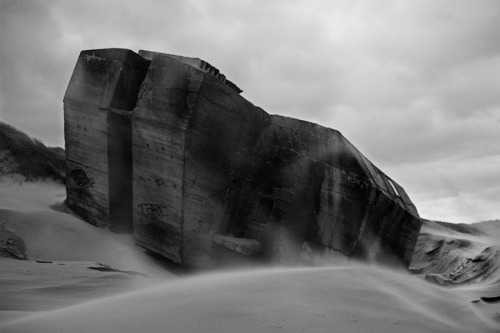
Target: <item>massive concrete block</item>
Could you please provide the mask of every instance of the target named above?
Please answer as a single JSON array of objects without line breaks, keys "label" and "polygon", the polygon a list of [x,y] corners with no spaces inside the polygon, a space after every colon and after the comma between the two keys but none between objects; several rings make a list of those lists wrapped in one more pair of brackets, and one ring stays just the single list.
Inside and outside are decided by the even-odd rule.
[{"label": "massive concrete block", "polygon": [[[337,131],[304,121],[268,114],[239,95],[241,90],[215,68],[203,60],[140,50],[138,55],[126,50],[94,50],[82,52],[65,97],[66,148],[68,160],[68,203],[89,222],[102,226],[129,226],[133,231],[137,244],[179,263],[202,265],[215,261],[224,248],[263,259],[290,263],[317,253],[337,252],[349,256],[382,260],[397,260],[409,265],[421,224],[417,211],[404,190],[369,161]],[[127,67],[118,62],[114,68],[126,68],[135,83],[123,88],[116,88],[107,79],[105,87],[88,97],[85,89],[106,73],[121,70],[110,67],[98,72],[88,64],[90,57],[101,57],[112,64],[117,53],[125,55],[119,59],[130,59]],[[114,90],[118,96],[127,96],[128,102],[117,107],[105,98]],[[93,119],[86,125],[93,130],[88,133],[80,129],[74,117],[89,117]],[[120,215],[113,215],[113,203],[121,202]],[[75,170],[80,175],[82,186],[70,175]],[[108,142],[98,147],[86,142]],[[86,153],[93,157],[87,159],[79,158]],[[74,144],[74,136],[84,143]],[[75,104],[83,100],[87,104]]]},{"label": "massive concrete block", "polygon": [[110,228],[117,231],[130,231],[132,227],[131,214],[132,197],[131,176],[132,171],[131,154],[130,113],[136,105],[138,91],[147,72],[149,61],[128,50],[122,49],[84,50],[80,55],[64,97],[64,114],[67,173],[67,203],[76,213],[89,222],[97,226]]}]

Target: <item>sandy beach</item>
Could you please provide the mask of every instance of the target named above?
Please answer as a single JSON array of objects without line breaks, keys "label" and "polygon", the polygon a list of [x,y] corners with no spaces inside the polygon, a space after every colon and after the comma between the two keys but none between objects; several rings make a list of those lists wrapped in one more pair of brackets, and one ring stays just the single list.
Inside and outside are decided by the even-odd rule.
[{"label": "sandy beach", "polygon": [[[437,285],[409,272],[345,261],[326,267],[258,267],[191,274],[180,274],[147,255],[134,245],[130,236],[115,234],[92,226],[61,210],[65,194],[64,186],[53,183],[22,183],[4,179],[0,185],[0,222],[25,241],[28,260],[0,258],[0,332],[139,332],[327,332],[497,332],[500,328],[500,279],[496,271],[483,281],[449,287]],[[441,236],[450,240],[460,238],[462,233],[428,223],[422,230],[430,245]],[[499,238],[470,234],[474,242],[467,251],[482,251],[480,244],[490,244]]]}]

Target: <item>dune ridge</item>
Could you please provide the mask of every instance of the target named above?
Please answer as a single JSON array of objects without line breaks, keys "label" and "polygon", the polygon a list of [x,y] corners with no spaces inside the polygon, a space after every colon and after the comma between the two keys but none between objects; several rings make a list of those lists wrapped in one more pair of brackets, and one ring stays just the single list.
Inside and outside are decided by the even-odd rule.
[{"label": "dune ridge", "polygon": [[44,180],[49,179],[59,182],[64,182],[65,176],[65,162],[64,149],[56,147],[47,147],[40,141],[29,136],[10,125],[0,122],[0,175],[7,175],[15,179],[21,177],[30,181],[40,179]]},{"label": "dune ridge", "polygon": [[432,221],[424,221],[414,254],[410,268],[413,272],[432,282],[443,285],[455,285],[485,282],[497,282],[500,278],[500,220],[496,220],[470,224],[454,224]]}]

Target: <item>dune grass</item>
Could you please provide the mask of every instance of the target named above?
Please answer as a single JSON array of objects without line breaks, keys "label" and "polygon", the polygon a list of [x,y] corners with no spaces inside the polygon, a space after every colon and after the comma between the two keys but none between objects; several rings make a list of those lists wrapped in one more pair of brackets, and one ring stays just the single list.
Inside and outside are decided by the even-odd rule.
[{"label": "dune grass", "polygon": [[42,142],[37,139],[32,138],[10,125],[0,122],[0,157],[0,173],[5,175],[12,174],[19,174],[25,177],[29,181],[40,179],[52,179],[61,183],[65,181],[65,162],[64,149],[57,147],[47,147]]}]

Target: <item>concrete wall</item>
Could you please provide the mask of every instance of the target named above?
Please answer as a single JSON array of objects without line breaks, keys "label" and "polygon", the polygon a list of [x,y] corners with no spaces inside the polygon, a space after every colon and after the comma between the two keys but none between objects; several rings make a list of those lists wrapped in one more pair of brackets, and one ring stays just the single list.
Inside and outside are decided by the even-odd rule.
[{"label": "concrete wall", "polygon": [[188,78],[196,69],[166,55],[140,52],[151,60],[149,70],[140,90],[138,103],[132,117],[133,193],[133,207],[134,235],[137,243],[141,246],[177,262],[183,262],[182,248],[183,238],[183,195],[185,140],[185,134],[188,120],[187,95]]},{"label": "concrete wall", "polygon": [[126,231],[131,229],[131,221],[123,212],[131,207],[131,187],[130,120],[128,115],[136,103],[138,90],[146,72],[149,62],[131,51],[123,49],[83,50],[79,57],[64,98],[65,137],[67,168],[67,203],[76,213],[89,222],[99,227],[109,227],[117,231]]},{"label": "concrete wall", "polygon": [[[83,185],[68,177],[68,203],[83,217],[93,224],[124,230],[132,224],[136,244],[177,262],[194,265],[212,264],[228,249],[262,259],[292,263],[305,258],[333,251],[349,256],[382,261],[399,261],[408,266],[417,238],[421,223],[415,208],[405,191],[376,167],[337,131],[304,121],[268,114],[239,95],[240,90],[212,66],[201,60],[141,50],[138,55],[129,51],[113,50],[82,51],[65,98],[66,147],[70,176],[73,169],[92,180]],[[117,73],[131,73],[122,81],[116,79]],[[108,98],[111,93],[122,98]]]},{"label": "concrete wall", "polygon": [[240,173],[247,170],[244,166],[252,162],[252,151],[259,139],[262,130],[268,125],[270,118],[268,114],[257,108],[240,96],[237,92],[209,74],[204,74],[202,83],[192,107],[187,130],[185,155],[184,210],[185,251],[187,260],[196,264],[204,261],[208,257],[212,257],[213,238],[216,234],[231,235],[244,238],[245,213],[248,205],[248,193],[243,191],[237,182],[247,176]]}]

